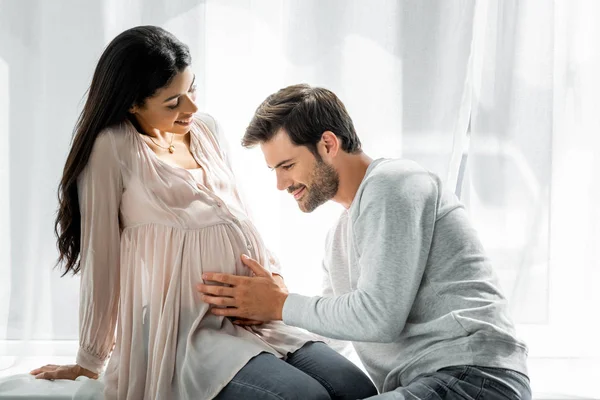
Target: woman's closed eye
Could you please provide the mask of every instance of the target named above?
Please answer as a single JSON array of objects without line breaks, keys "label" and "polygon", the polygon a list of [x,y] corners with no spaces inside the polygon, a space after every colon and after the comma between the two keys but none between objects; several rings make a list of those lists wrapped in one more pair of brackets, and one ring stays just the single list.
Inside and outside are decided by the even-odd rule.
[{"label": "woman's closed eye", "polygon": [[[189,94],[190,92],[192,100],[195,100],[195,96],[197,87],[196,85],[193,85],[188,92]],[[177,100],[176,103],[168,105],[167,107],[173,110],[180,106],[180,96]]]}]

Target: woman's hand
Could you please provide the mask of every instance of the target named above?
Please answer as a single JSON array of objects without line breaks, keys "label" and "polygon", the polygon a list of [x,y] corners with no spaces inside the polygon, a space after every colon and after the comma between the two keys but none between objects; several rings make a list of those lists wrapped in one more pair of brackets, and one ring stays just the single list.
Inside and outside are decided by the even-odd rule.
[{"label": "woman's hand", "polygon": [[30,371],[30,374],[35,376],[36,379],[43,379],[50,380],[61,379],[74,380],[80,376],[85,376],[91,379],[97,379],[99,375],[78,365],[64,365],[62,366],[50,364],[34,370]]}]

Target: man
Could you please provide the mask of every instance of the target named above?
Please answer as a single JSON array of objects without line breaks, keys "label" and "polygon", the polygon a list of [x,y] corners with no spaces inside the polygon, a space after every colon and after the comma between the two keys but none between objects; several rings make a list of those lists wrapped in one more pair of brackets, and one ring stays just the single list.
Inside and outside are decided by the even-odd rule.
[{"label": "man", "polygon": [[386,159],[371,160],[362,150],[351,119],[341,101],[329,90],[296,84],[267,97],[257,110],[243,138],[244,147],[260,145],[268,166],[276,171],[278,189],[292,193],[302,211],[311,212],[330,199],[344,205],[345,211],[328,235],[324,265],[329,284],[321,298],[287,293],[257,261],[244,257],[244,262],[257,276],[251,278],[220,274],[205,274],[204,280],[226,283],[230,287],[199,285],[203,300],[211,304],[229,307],[213,309],[214,314],[260,321],[280,320],[330,338],[351,341],[365,367],[381,393],[380,399],[531,399],[526,367],[527,347],[515,337],[514,327],[508,315],[506,299],[500,292],[491,266],[461,204],[453,194],[443,189],[439,178],[411,161]]}]

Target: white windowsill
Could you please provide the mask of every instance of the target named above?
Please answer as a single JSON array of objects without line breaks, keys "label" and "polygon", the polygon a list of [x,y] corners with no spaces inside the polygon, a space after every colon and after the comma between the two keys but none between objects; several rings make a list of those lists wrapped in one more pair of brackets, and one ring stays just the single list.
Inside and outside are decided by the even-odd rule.
[{"label": "white windowsill", "polygon": [[[600,377],[600,359],[568,358],[542,358],[530,357],[528,364],[535,400],[568,400],[572,399],[589,400],[600,400],[600,386],[597,381]],[[26,373],[30,370],[46,364],[73,364],[78,345],[76,341],[33,341],[25,344],[13,341],[0,341],[0,357],[0,378],[12,375]],[[15,356],[23,353],[22,357]]]}]

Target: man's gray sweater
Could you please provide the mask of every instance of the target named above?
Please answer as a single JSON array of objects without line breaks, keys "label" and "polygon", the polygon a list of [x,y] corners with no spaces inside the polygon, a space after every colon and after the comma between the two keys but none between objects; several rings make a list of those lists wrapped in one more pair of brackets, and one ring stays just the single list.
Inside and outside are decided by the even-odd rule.
[{"label": "man's gray sweater", "polygon": [[335,339],[351,341],[366,369],[380,391],[389,391],[407,384],[419,375],[454,365],[472,365],[510,369],[526,374],[527,347],[516,338],[514,326],[508,314],[506,298],[501,294],[496,277],[464,209],[452,192],[442,190],[440,179],[411,161],[380,159],[371,163],[350,208],[344,212],[328,236],[324,265],[330,284],[321,298],[290,294],[283,308],[283,322]]}]

